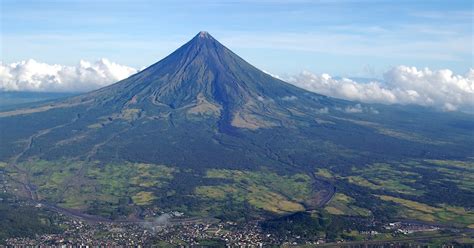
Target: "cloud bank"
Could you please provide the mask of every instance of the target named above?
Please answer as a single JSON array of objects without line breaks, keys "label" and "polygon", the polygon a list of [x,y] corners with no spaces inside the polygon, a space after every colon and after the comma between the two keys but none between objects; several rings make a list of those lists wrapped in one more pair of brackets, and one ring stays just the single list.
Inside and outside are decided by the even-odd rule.
[{"label": "cloud bank", "polygon": [[137,72],[139,70],[112,62],[107,59],[102,59],[92,62],[82,60],[75,66],[68,66],[38,62],[32,59],[10,64],[4,64],[0,62],[0,90],[7,91],[31,91],[54,92],[79,92],[93,90],[110,84],[125,78]]},{"label": "cloud bank", "polygon": [[[272,75],[307,90],[333,97],[369,103],[400,104],[414,104],[434,107],[448,111],[462,110],[471,112],[474,107],[474,68],[464,75],[456,75],[450,70],[432,70],[428,68],[419,69],[415,67],[401,66],[396,66],[383,74],[383,80],[363,83],[346,78],[339,79],[327,74],[316,74],[306,71],[293,76],[280,77]],[[111,84],[140,71],[134,68],[112,62],[107,59],[102,59],[92,62],[82,60],[75,66],[54,65],[43,63],[30,59],[30,60],[9,64],[0,63],[0,90],[7,91],[32,91],[55,92],[81,92],[96,89]],[[357,107],[345,111],[358,112]],[[284,100],[296,100],[288,95]]]},{"label": "cloud bank", "polygon": [[464,76],[456,75],[450,70],[430,70],[429,68],[419,69],[415,67],[401,66],[397,66],[384,73],[382,82],[378,81],[374,81],[367,83],[360,83],[347,78],[336,79],[327,74],[318,75],[305,71],[297,75],[288,77],[283,79],[295,85],[308,90],[333,97],[370,103],[401,104],[415,104],[425,106],[430,106],[442,109],[446,111],[466,110],[471,112],[474,107],[474,69],[470,69],[468,73]]}]

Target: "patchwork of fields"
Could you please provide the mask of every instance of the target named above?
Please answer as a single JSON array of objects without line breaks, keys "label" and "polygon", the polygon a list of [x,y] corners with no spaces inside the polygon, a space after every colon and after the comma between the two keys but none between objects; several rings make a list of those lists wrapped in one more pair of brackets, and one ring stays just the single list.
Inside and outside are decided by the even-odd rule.
[{"label": "patchwork of fields", "polygon": [[[311,200],[317,192],[313,187],[313,176],[305,174],[282,175],[268,168],[261,168],[257,171],[229,169],[208,169],[200,171],[189,169],[180,169],[171,166],[140,163],[115,163],[56,161],[35,160],[21,163],[14,166],[0,162],[0,169],[5,172],[18,195],[28,196],[33,191],[38,201],[46,201],[65,208],[76,209],[91,214],[112,218],[139,218],[143,210],[166,211],[179,210],[195,216],[216,216],[226,219],[244,212],[251,216],[260,214],[279,216],[307,210],[312,207]],[[325,179],[336,186],[337,192],[327,204],[320,210],[330,215],[364,218],[386,216],[393,219],[401,218],[473,227],[474,219],[473,205],[474,179],[474,161],[421,160],[415,161],[376,163],[365,165],[355,165],[343,170],[337,166],[318,168],[314,171],[315,178]]]}]

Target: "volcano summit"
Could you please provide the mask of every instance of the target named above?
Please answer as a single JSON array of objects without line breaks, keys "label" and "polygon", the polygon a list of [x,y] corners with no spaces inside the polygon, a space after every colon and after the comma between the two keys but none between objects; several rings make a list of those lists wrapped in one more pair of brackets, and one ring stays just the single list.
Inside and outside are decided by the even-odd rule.
[{"label": "volcano summit", "polygon": [[[381,178],[374,174],[359,175],[370,166],[386,163],[385,171],[407,170],[409,177],[420,173],[421,167],[397,167],[405,164],[452,159],[462,160],[473,156],[474,138],[468,132],[474,128],[473,116],[457,113],[441,113],[420,107],[373,105],[336,99],[306,91],[266,74],[245,61],[205,32],[200,32],[190,41],[165,58],[138,73],[107,87],[77,96],[0,112],[0,161],[4,161],[12,183],[18,190],[17,194],[34,200],[109,218],[145,218],[150,211],[183,211],[186,215],[215,216],[225,219],[238,219],[323,209],[336,192],[349,197],[347,215],[373,216],[391,210],[384,195],[403,197],[418,194],[424,202],[434,201],[429,179],[421,188],[413,181],[404,181],[405,174],[389,173],[393,178]],[[467,205],[460,197],[449,200],[460,205]],[[460,195],[469,194],[461,187],[456,190]],[[394,184],[382,184],[388,180]]]}]

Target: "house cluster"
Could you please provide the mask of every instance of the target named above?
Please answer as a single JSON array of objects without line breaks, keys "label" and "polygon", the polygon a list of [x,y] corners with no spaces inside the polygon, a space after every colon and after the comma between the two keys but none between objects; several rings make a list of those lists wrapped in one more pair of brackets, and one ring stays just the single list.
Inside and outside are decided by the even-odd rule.
[{"label": "house cluster", "polygon": [[417,223],[399,222],[392,222],[385,225],[385,229],[394,231],[398,233],[405,234],[405,235],[414,233],[419,232],[429,232],[436,231],[440,229],[439,227],[433,225],[429,225],[421,223]]}]

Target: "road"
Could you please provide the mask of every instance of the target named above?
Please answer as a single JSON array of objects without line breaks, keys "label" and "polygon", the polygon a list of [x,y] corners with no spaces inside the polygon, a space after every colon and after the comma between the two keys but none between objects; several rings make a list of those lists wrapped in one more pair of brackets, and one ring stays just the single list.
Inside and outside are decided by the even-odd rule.
[{"label": "road", "polygon": [[[52,211],[62,214],[69,217],[79,219],[86,222],[91,223],[105,223],[128,224],[153,224],[153,221],[147,220],[138,219],[134,220],[113,220],[98,216],[86,214],[80,211],[63,208],[50,204],[46,202],[35,202],[37,204],[41,204],[45,208]],[[219,220],[212,218],[190,217],[188,218],[171,218],[167,223],[167,225],[178,225],[182,224],[203,223],[213,223]]]}]

